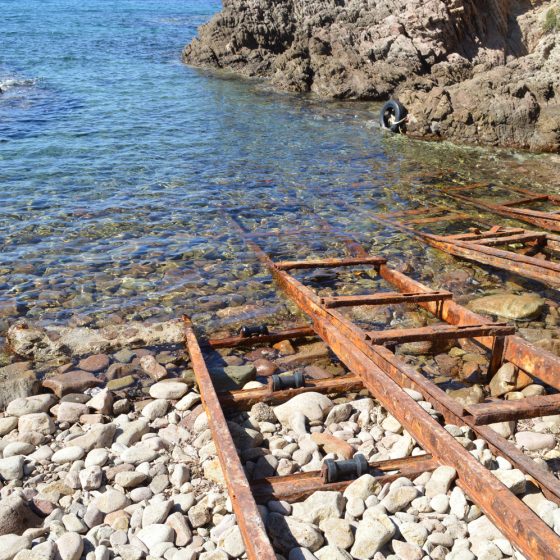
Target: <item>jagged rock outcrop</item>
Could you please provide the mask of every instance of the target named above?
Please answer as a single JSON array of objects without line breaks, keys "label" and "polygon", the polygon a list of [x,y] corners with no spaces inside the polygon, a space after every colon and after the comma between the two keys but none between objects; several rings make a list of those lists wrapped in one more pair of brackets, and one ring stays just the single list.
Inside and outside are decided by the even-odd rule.
[{"label": "jagged rock outcrop", "polygon": [[269,78],[277,88],[297,92],[310,92],[329,98],[383,100],[395,95],[405,103],[410,113],[408,132],[413,135],[450,138],[458,141],[553,151],[560,151],[560,31],[544,24],[549,10],[556,10],[556,0],[307,0],[225,0],[222,11],[199,30],[199,35],[184,49],[184,60],[191,65],[232,70],[245,76]]}]

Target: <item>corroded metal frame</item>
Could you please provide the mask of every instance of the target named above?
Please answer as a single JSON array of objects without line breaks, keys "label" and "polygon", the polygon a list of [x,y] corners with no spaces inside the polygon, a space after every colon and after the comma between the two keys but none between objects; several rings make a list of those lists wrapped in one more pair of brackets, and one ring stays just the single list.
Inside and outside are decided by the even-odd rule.
[{"label": "corroded metal frame", "polygon": [[430,206],[422,209],[371,215],[372,219],[389,227],[397,229],[418,238],[427,244],[446,253],[478,263],[484,264],[512,272],[544,283],[552,287],[560,288],[560,262],[554,262],[526,254],[521,254],[510,248],[512,244],[521,245],[524,250],[536,249],[549,251],[560,257],[560,236],[545,232],[537,232],[519,228],[487,225],[488,229],[474,229],[465,233],[450,235],[437,235],[416,229],[417,220],[408,218],[421,212],[425,214],[444,214],[440,216],[434,216],[430,223],[441,223],[453,221],[457,218],[444,207]]},{"label": "corroded metal frame", "polygon": [[[491,448],[534,479],[548,498],[560,503],[560,483],[556,478],[485,424],[499,420],[531,417],[558,410],[559,402],[546,396],[532,398],[530,407],[515,407],[509,400],[464,407],[429,380],[405,363],[386,346],[374,342],[368,334],[335,309],[327,307],[320,297],[272,260],[254,241],[256,234],[247,235],[241,225],[233,221],[242,236],[285,293],[312,321],[313,330],[350,370],[351,375],[335,379],[314,382],[312,390],[328,393],[365,386],[431,456],[422,468],[428,470],[440,464],[452,465],[458,473],[458,484],[523,554],[530,558],[560,558],[560,538],[534,513],[484,467],[431,416],[402,389],[408,386],[420,392],[448,422],[471,427]],[[274,554],[258,512],[255,499],[300,499],[326,486],[317,474],[300,473],[289,477],[274,477],[249,484],[245,476],[221,407],[246,407],[260,398],[273,402],[282,402],[308,387],[273,393],[270,389],[236,392],[218,395],[215,391],[192,326],[187,319],[186,326],[187,344],[234,508],[250,560],[273,559]],[[452,299],[430,298],[431,289],[388,267],[384,261],[367,262],[371,257],[351,239],[346,245],[352,254],[346,265],[339,258],[337,266],[356,266],[358,258],[363,266],[373,267],[379,275],[401,293],[426,294],[415,303],[456,328],[454,335],[457,339],[470,337],[492,351],[494,368],[506,360],[532,375],[559,389],[560,358],[535,347],[514,335],[503,325],[493,323],[457,304]],[[401,466],[403,472],[414,472],[415,458],[408,458]],[[317,266],[324,266],[326,261],[316,261]],[[371,466],[383,472],[383,465]],[[238,344],[251,343],[251,339],[246,339]],[[451,326],[446,334],[454,332]],[[435,333],[427,333],[433,339]]]},{"label": "corroded metal frame", "polygon": [[462,201],[484,210],[511,218],[527,222],[552,231],[560,231],[560,214],[556,212],[549,212],[533,210],[529,208],[519,207],[525,205],[535,202],[548,202],[556,204],[560,204],[560,196],[539,193],[516,187],[507,186],[508,190],[524,195],[524,198],[508,200],[497,203],[490,203],[480,199],[468,197],[461,193],[488,186],[487,184],[479,184],[450,187],[443,189],[443,192],[455,200]]}]

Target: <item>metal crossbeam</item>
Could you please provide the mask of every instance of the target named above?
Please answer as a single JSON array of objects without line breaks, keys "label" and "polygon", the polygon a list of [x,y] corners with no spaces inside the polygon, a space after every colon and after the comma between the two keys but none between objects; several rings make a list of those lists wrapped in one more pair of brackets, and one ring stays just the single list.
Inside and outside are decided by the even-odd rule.
[{"label": "metal crossbeam", "polygon": [[331,259],[305,260],[303,261],[284,261],[275,263],[274,265],[276,269],[285,271],[295,269],[329,268],[345,267],[349,267],[361,265],[371,265],[378,266],[386,263],[386,259],[378,257],[363,257],[361,258]]},{"label": "metal crossbeam", "polygon": [[396,329],[381,331],[370,331],[366,333],[367,340],[374,344],[398,343],[396,344],[424,341],[433,341],[466,338],[505,336],[511,335],[515,333],[515,328],[506,324],[490,323],[489,324],[471,325],[451,325],[447,324],[407,329]]},{"label": "metal crossbeam", "polygon": [[453,295],[451,292],[443,291],[436,291],[429,293],[421,293],[417,292],[407,293],[394,292],[370,294],[366,295],[324,297],[321,301],[325,307],[330,308],[363,305],[378,305],[401,304],[413,304],[421,302],[434,301],[443,301],[452,299]]},{"label": "metal crossbeam", "polygon": [[547,395],[531,397],[516,400],[498,400],[471,405],[467,406],[467,411],[473,416],[476,425],[484,425],[499,422],[534,418],[542,416],[560,414],[560,394]]}]

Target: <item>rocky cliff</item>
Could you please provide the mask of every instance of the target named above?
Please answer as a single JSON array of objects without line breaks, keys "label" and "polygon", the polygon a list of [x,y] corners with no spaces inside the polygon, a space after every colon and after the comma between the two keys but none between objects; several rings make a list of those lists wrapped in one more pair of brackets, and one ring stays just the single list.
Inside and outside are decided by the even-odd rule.
[{"label": "rocky cliff", "polygon": [[199,30],[199,35],[184,49],[184,61],[195,66],[228,69],[246,76],[267,78],[279,88],[296,92],[312,92],[321,96],[340,99],[383,100],[398,97],[409,109],[408,135],[447,138],[457,141],[526,148],[537,151],[560,151],[560,5],[559,1],[517,0],[224,0],[222,11]]}]

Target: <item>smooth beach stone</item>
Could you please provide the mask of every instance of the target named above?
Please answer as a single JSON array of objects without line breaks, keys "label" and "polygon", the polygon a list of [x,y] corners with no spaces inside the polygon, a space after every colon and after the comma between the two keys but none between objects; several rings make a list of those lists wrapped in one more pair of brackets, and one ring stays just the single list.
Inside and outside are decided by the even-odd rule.
[{"label": "smooth beach stone", "polygon": [[16,455],[29,455],[35,451],[35,446],[31,444],[24,442],[13,442],[4,447],[3,456],[5,458],[10,457]]},{"label": "smooth beach stone", "polygon": [[156,399],[163,399],[176,400],[181,398],[188,392],[188,385],[180,381],[170,380],[164,380],[166,381],[161,381],[151,386],[149,392],[150,396]]},{"label": "smooth beach stone", "polygon": [[51,394],[44,394],[27,397],[28,398],[18,398],[9,403],[6,409],[6,414],[9,416],[13,416],[20,417],[26,415],[35,413],[48,412],[50,408],[56,404],[57,398]]},{"label": "smooth beach stone", "polygon": [[3,479],[8,481],[22,479],[23,477],[23,470],[25,459],[25,457],[21,455],[16,455],[8,458],[0,459],[0,477]]},{"label": "smooth beach stone", "polygon": [[85,452],[83,448],[79,446],[70,446],[60,450],[56,452],[52,455],[51,459],[54,463],[61,464],[66,463],[73,462],[84,457],[85,456]]},{"label": "smooth beach stone", "polygon": [[97,373],[102,371],[108,367],[110,363],[109,355],[103,354],[96,354],[83,359],[78,363],[78,369],[89,372],[93,373]]}]

